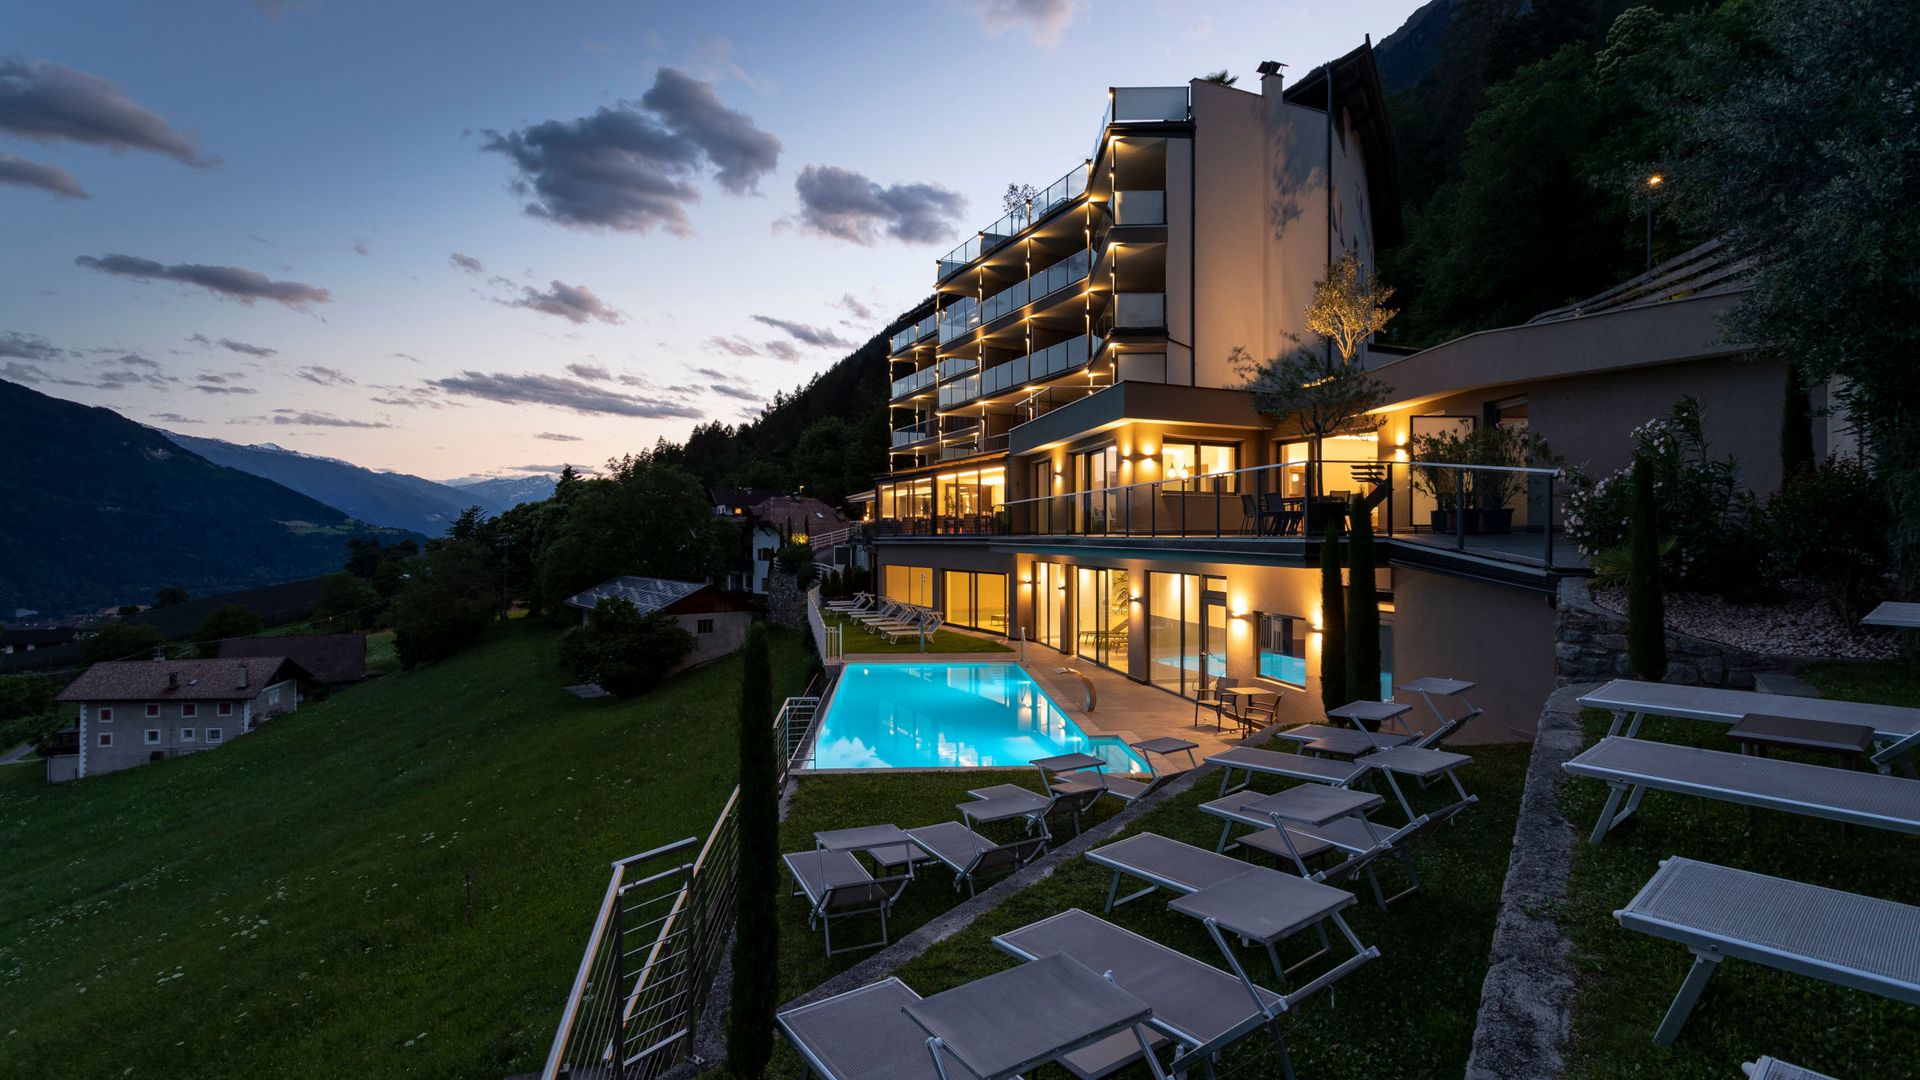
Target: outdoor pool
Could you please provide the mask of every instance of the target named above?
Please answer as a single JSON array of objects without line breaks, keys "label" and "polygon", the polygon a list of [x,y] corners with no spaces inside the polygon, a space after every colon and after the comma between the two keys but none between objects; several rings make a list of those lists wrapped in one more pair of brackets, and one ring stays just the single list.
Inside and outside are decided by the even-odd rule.
[{"label": "outdoor pool", "polygon": [[1090,738],[1023,669],[1011,663],[849,664],[835,688],[820,726],[811,767],[818,769],[963,767],[1021,767],[1034,759],[1081,751],[1107,760],[1110,773],[1148,772],[1147,766],[1118,738]]}]

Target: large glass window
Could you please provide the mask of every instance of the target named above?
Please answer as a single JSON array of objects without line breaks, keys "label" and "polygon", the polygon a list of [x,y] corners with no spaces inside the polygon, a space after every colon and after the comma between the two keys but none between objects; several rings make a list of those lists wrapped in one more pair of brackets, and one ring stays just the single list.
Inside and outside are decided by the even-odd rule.
[{"label": "large glass window", "polygon": [[1109,446],[1075,455],[1077,484],[1080,495],[1077,501],[1077,531],[1088,534],[1098,534],[1108,531],[1117,507],[1116,492],[1107,489],[1119,483],[1119,454],[1116,445]]},{"label": "large glass window", "polygon": [[888,599],[923,607],[932,606],[932,568],[890,564],[885,566],[882,581],[884,594]]},{"label": "large glass window", "polygon": [[1273,614],[1262,614],[1259,623],[1259,672],[1262,677],[1304,689],[1306,678],[1306,621],[1296,616]]},{"label": "large glass window", "polygon": [[954,571],[945,571],[943,577],[945,600],[944,619],[950,623],[1004,634],[1007,629],[1006,588],[1007,576],[1001,573]]},{"label": "large glass window", "polygon": [[1160,455],[1161,477],[1169,487],[1178,490],[1215,491],[1234,491],[1237,477],[1231,475],[1238,467],[1238,447],[1234,444],[1215,444],[1174,441],[1163,441]]},{"label": "large glass window", "polygon": [[1059,563],[1039,562],[1035,564],[1034,593],[1036,636],[1039,641],[1058,650],[1066,651],[1063,639],[1068,587],[1066,570]]},{"label": "large glass window", "polygon": [[1153,684],[1190,698],[1210,679],[1224,673],[1224,610],[1221,614],[1219,633],[1210,633],[1208,621],[1203,618],[1203,577],[1156,572],[1149,575],[1150,678]]},{"label": "large glass window", "polygon": [[1076,615],[1077,655],[1123,673],[1127,673],[1131,599],[1130,576],[1127,571],[1082,567],[1077,570]]}]

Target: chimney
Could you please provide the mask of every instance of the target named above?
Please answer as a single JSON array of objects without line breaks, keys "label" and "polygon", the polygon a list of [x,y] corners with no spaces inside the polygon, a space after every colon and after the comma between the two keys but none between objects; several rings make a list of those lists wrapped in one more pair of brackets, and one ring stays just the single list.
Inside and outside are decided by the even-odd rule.
[{"label": "chimney", "polygon": [[235,686],[236,689],[245,689],[249,686],[248,679],[248,667],[246,663],[239,663]]},{"label": "chimney", "polygon": [[169,690],[173,690],[178,689],[179,681],[179,675],[177,671],[170,671],[168,675],[167,686]]}]

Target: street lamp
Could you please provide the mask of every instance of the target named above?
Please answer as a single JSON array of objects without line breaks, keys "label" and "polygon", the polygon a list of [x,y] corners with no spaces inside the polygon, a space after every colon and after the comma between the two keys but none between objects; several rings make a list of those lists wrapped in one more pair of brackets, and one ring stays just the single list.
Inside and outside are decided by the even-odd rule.
[{"label": "street lamp", "polygon": [[1664,175],[1655,173],[1647,177],[1646,182],[1647,193],[1646,202],[1647,206],[1646,223],[1646,270],[1650,273],[1652,266],[1652,239],[1654,199],[1654,194],[1664,182]]}]

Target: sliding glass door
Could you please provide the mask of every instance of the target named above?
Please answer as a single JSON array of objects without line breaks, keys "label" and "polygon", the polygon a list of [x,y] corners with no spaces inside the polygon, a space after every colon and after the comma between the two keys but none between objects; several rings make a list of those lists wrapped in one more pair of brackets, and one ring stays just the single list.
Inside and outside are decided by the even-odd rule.
[{"label": "sliding glass door", "polygon": [[1067,651],[1063,638],[1067,599],[1067,574],[1060,564],[1049,562],[1037,562],[1034,571],[1034,600],[1036,631],[1036,640],[1062,652]]},{"label": "sliding glass door", "polygon": [[1128,653],[1131,598],[1130,574],[1124,570],[1082,567],[1077,569],[1076,594],[1076,653],[1081,657],[1123,673],[1129,672]]}]

